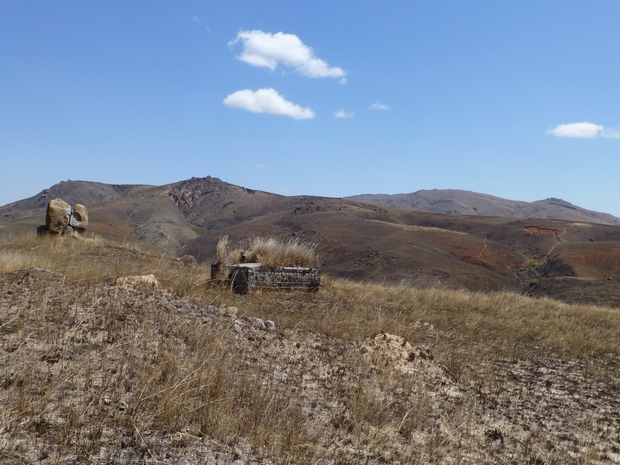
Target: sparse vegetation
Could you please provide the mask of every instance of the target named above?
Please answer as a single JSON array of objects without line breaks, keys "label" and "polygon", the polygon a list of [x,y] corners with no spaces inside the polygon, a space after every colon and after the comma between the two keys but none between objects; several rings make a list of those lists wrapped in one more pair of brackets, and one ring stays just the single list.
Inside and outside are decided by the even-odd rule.
[{"label": "sparse vegetation", "polygon": [[[617,308],[573,305],[509,293],[485,294],[443,289],[422,289],[326,279],[320,294],[299,292],[240,295],[210,284],[208,268],[184,266],[170,256],[96,238],[37,239],[27,237],[5,239],[0,245],[0,463],[143,463],[196,461],[225,463],[270,460],[277,463],[571,463],[614,462],[619,427],[613,416],[620,406],[616,393],[620,383],[620,312]],[[369,359],[362,343],[382,332],[394,334],[410,344],[425,348],[416,356],[390,348]],[[114,285],[118,277],[153,273],[163,288],[133,288]],[[251,317],[276,321],[277,331],[268,332],[253,326]],[[245,250],[261,250],[257,241]]]}]

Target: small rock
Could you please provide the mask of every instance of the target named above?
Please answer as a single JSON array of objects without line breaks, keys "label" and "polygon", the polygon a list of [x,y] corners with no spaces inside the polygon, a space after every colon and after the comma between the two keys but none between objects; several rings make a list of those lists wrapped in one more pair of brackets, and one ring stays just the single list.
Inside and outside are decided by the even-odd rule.
[{"label": "small rock", "polygon": [[116,284],[123,287],[128,288],[134,288],[143,286],[148,287],[155,289],[159,289],[162,287],[161,285],[155,276],[151,274],[152,275],[135,276],[131,276],[121,277],[116,280]]},{"label": "small rock", "polygon": [[238,311],[238,310],[236,307],[232,306],[228,307],[222,307],[221,310],[225,313],[233,317],[237,315]]},{"label": "small rock", "polygon": [[261,330],[265,330],[267,329],[265,323],[266,322],[262,319],[254,317],[250,317],[249,319],[253,326],[257,329]]},{"label": "small rock", "polygon": [[233,329],[237,332],[241,332],[245,324],[243,321],[239,320],[235,320],[235,322],[233,326]]}]

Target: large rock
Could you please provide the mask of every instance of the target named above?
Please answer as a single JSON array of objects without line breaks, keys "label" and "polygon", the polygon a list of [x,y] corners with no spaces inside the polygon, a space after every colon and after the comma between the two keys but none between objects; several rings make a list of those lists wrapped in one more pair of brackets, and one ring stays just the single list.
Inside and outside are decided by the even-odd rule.
[{"label": "large rock", "polygon": [[67,232],[72,211],[71,206],[67,203],[60,199],[54,199],[48,203],[46,215],[46,225],[48,232],[55,234],[63,234]]},{"label": "large rock", "polygon": [[85,206],[81,204],[76,204],[73,210],[73,213],[70,219],[69,225],[73,227],[85,229],[88,225],[88,212]]},{"label": "large rock", "polygon": [[68,233],[73,233],[79,235],[83,235],[88,224],[88,212],[85,206],[77,203],[74,208],[64,201],[57,198],[48,203],[46,214],[46,225],[37,227],[37,236],[43,236],[49,234],[56,235],[60,235]]}]

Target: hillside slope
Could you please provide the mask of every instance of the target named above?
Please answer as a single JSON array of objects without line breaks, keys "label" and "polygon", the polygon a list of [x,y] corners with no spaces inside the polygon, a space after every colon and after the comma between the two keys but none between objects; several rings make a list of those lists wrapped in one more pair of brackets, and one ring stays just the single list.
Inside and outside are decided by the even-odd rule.
[{"label": "hillside slope", "polygon": [[142,241],[178,254],[192,254],[199,262],[208,263],[215,259],[216,244],[221,236],[229,235],[232,244],[258,236],[301,239],[315,244],[322,258],[322,270],[333,276],[375,282],[406,282],[415,287],[439,286],[489,291],[522,289],[533,295],[546,295],[578,302],[592,302],[620,306],[620,227],[584,222],[502,216],[460,215],[399,209],[344,199],[304,196],[287,197],[236,186],[211,177],[186,180],[162,186],[113,186],[77,181],[61,183],[34,197],[0,208],[0,234],[26,232],[33,234],[37,226],[43,223],[45,200],[56,193],[72,203],[85,203],[89,209],[90,231],[111,238]]},{"label": "hillside slope", "polygon": [[611,308],[573,305],[507,293],[490,294],[326,279],[320,292],[268,292],[240,295],[209,280],[207,267],[187,266],[169,255],[98,239],[0,239],[0,414],[0,464],[104,463],[111,465],[134,463],[301,464],[472,463],[558,464],[617,463],[620,459],[620,397],[620,311]]}]

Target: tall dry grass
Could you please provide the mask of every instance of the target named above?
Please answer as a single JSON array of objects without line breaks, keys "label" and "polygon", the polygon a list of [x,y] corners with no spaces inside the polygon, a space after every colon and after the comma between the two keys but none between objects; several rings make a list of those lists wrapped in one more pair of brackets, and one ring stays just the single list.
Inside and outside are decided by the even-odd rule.
[{"label": "tall dry grass", "polygon": [[[367,366],[355,351],[340,349],[348,341],[360,341],[382,331],[402,336],[409,342],[428,346],[436,358],[462,380],[489,376],[483,367],[496,360],[559,357],[581,358],[620,353],[620,311],[615,308],[573,305],[510,293],[487,294],[440,289],[414,289],[404,284],[384,285],[326,278],[319,293],[292,292],[236,295],[226,288],[211,285],[208,268],[186,266],[167,254],[144,250],[132,243],[120,244],[98,239],[36,238],[24,237],[0,241],[0,295],[3,304],[0,325],[3,352],[0,367],[0,459],[10,463],[24,457],[23,445],[33,437],[49,463],[104,461],[122,463],[110,450],[110,443],[138,451],[149,461],[162,460],[157,451],[168,438],[207,436],[227,444],[248,444],[252,450],[280,463],[318,463],[326,460],[324,455],[331,444],[341,444],[357,453],[355,463],[365,463],[371,451],[381,458],[386,446],[386,431],[395,431],[407,441],[422,430],[428,435],[424,451],[404,445],[402,463],[444,463],[446,435],[435,425],[432,392],[419,389],[412,377],[398,376]],[[308,410],[317,407],[297,395],[305,374],[291,376],[283,387],[282,373],[251,362],[252,352],[225,334],[232,328],[209,318],[204,310],[210,305],[236,307],[245,315],[274,320],[280,329],[298,329],[335,338],[334,349],[320,355],[354,379],[353,383],[324,378],[337,395],[328,408],[339,408],[345,413],[328,425],[320,424],[320,415],[310,418]],[[458,431],[481,420],[481,406],[469,399],[442,419],[442,427]],[[121,276],[154,274],[164,287],[185,300],[168,302],[164,290],[135,290],[109,285]],[[10,272],[35,267],[60,273],[40,281]],[[516,462],[527,463],[534,458],[524,453]],[[351,464],[351,454],[332,461]],[[265,341],[254,339],[257,348]]]},{"label": "tall dry grass", "polygon": [[372,284],[324,277],[321,290],[317,295],[307,296],[300,293],[288,296],[234,296],[235,305],[250,308],[258,315],[278,321],[289,326],[318,332],[345,339],[360,340],[383,331],[403,336],[411,342],[425,344],[457,374],[471,364],[497,359],[549,356],[582,357],[598,356],[605,353],[620,354],[620,340],[617,336],[620,326],[620,310],[616,308],[569,304],[545,298],[531,298],[520,294],[507,292],[488,294],[463,290],[437,289],[416,289],[404,284]]},{"label": "tall dry grass", "polygon": [[[102,284],[77,284],[61,276],[31,269],[29,273],[5,275],[0,282],[1,303],[0,338],[5,349],[0,356],[0,463],[20,463],[43,458],[48,463],[119,463],[134,462],[144,456],[150,461],[157,461],[162,439],[172,435],[187,435],[190,439],[203,435],[228,443],[247,442],[257,453],[295,457],[294,445],[304,441],[299,408],[290,398],[264,384],[259,370],[243,364],[235,349],[222,335],[229,329],[216,321],[213,325],[197,324],[192,306],[171,308],[164,293],[155,290],[147,292]],[[130,449],[132,455],[125,459],[113,455],[114,449]],[[34,445],[29,438],[36,438]]]},{"label": "tall dry grass", "polygon": [[292,238],[287,241],[274,238],[257,237],[248,240],[245,244],[240,246],[229,252],[228,247],[229,239],[227,235],[219,240],[217,247],[217,255],[218,263],[222,264],[261,263],[263,268],[297,267],[316,268],[319,260],[315,245],[303,241],[298,238]]},{"label": "tall dry grass", "polygon": [[[321,291],[316,294],[296,292],[235,295],[229,289],[211,285],[209,268],[201,266],[190,268],[165,253],[157,254],[142,249],[134,243],[118,244],[97,238],[87,239],[56,238],[52,239],[17,238],[0,243],[0,273],[30,267],[44,268],[60,273],[74,281],[90,284],[113,282],[120,276],[154,274],[161,283],[179,295],[189,297],[201,303],[224,303],[242,308],[250,315],[276,320],[285,326],[305,329],[345,339],[360,340],[382,331],[401,335],[414,342],[421,342],[442,348],[444,344],[461,347],[464,352],[495,354],[502,357],[544,351],[563,355],[586,356],[604,353],[620,353],[620,340],[617,336],[620,325],[620,311],[616,308],[569,304],[544,298],[535,299],[516,293],[496,293],[490,294],[435,288],[419,289],[403,284],[374,284],[323,277]],[[300,257],[313,253],[313,248],[293,241],[286,243],[269,239],[251,240],[248,255],[253,259],[267,253],[262,250],[301,248]],[[443,339],[440,345],[425,336],[432,333],[435,340]],[[283,263],[281,257],[275,263]]]},{"label": "tall dry grass", "polygon": [[60,273],[74,281],[86,284],[98,284],[114,282],[118,277],[154,274],[163,285],[181,296],[186,296],[199,292],[207,286],[210,280],[210,270],[207,266],[188,267],[166,251],[153,251],[152,247],[144,246],[135,241],[109,241],[97,236],[82,238],[65,237],[67,236],[37,238],[30,235],[5,239],[0,241],[0,273],[32,267],[44,269]]}]

